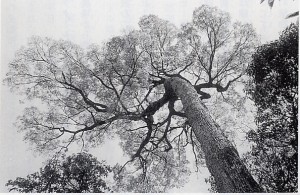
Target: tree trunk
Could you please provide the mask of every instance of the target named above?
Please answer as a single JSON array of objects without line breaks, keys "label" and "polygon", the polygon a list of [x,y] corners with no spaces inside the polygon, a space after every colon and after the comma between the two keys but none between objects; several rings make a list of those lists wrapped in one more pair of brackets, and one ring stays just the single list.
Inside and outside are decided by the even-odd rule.
[{"label": "tree trunk", "polygon": [[197,139],[201,143],[201,148],[205,155],[206,164],[210,172],[215,180],[218,192],[226,193],[233,192],[263,192],[262,188],[258,184],[253,178],[244,165],[239,156],[237,151],[232,144],[226,137],[222,131],[209,114],[207,108],[205,108],[200,99],[199,96],[193,86],[186,81],[177,77],[169,78],[165,83],[165,88],[167,92],[173,93],[180,98],[188,120],[195,134]]}]

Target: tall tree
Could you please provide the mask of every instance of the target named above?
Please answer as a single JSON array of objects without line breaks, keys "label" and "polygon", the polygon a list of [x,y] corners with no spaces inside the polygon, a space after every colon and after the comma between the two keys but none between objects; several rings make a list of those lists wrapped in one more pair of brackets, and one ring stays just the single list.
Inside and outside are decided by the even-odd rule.
[{"label": "tall tree", "polygon": [[85,153],[79,153],[60,159],[53,159],[47,162],[47,164],[38,172],[28,175],[27,178],[23,178],[19,177],[14,180],[9,180],[6,186],[11,186],[9,191],[15,191],[23,193],[54,193],[52,192],[61,193],[90,193],[88,192],[99,193],[110,192],[110,189],[107,185],[105,179],[110,171],[111,173],[111,168],[103,163],[104,162],[99,162],[96,158],[89,154]]},{"label": "tall tree", "polygon": [[[132,164],[139,168],[138,174],[142,181],[153,180],[153,173],[161,171],[167,182],[160,182],[162,188],[157,191],[163,191],[165,186],[178,181],[174,179],[186,172],[185,146],[191,145],[196,156],[205,156],[206,164],[216,182],[216,187],[219,192],[260,192],[261,188],[250,175],[231,142],[226,137],[221,127],[215,123],[204,103],[216,91],[226,95],[226,91],[234,91],[234,83],[243,76],[257,42],[256,34],[250,24],[231,23],[229,14],[212,7],[202,6],[194,11],[192,21],[179,29],[170,23],[153,15],[144,16],[139,23],[140,29],[112,39],[101,47],[92,45],[86,53],[80,47],[69,42],[34,37],[26,48],[22,48],[17,54],[15,60],[10,63],[10,69],[6,79],[11,88],[23,92],[28,99],[40,99],[45,105],[42,110],[35,107],[28,107],[19,121],[19,129],[26,132],[25,139],[35,143],[37,150],[54,150],[66,148],[73,142],[81,142],[85,147],[94,146],[102,142],[105,136],[118,135],[122,141],[121,145],[131,159],[124,165]],[[120,167],[119,173],[125,170]]]},{"label": "tall tree", "polygon": [[279,39],[270,43],[260,46],[253,56],[253,60],[249,67],[248,71],[249,75],[253,78],[250,83],[248,91],[257,106],[257,113],[256,120],[258,129],[255,131],[250,131],[248,135],[249,139],[255,143],[248,157],[248,161],[254,174],[258,177],[259,181],[266,191],[275,192],[295,192],[298,188],[298,93],[298,45],[299,41],[298,36],[298,24],[292,24],[283,31]]}]

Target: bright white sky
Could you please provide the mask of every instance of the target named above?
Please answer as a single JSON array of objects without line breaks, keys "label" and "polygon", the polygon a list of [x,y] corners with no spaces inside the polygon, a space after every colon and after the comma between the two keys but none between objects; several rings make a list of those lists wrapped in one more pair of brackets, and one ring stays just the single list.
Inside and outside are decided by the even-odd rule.
[{"label": "bright white sky", "polygon": [[[93,43],[100,44],[102,42],[115,35],[120,35],[125,28],[137,28],[140,17],[147,14],[155,14],[162,18],[170,21],[179,27],[182,24],[190,21],[194,9],[204,4],[212,5],[230,13],[234,21],[238,20],[242,22],[252,23],[261,37],[262,43],[273,40],[278,38],[280,32],[291,22],[297,20],[297,18],[285,19],[288,14],[298,10],[298,0],[275,0],[274,8],[270,9],[267,4],[267,1],[260,5],[260,0],[25,0],[1,0],[1,76],[4,77],[7,70],[7,65],[13,58],[15,53],[22,45],[26,45],[28,38],[35,35],[57,39],[69,40],[84,47],[84,48]],[[19,104],[19,97],[13,95],[5,86],[1,86],[0,145],[0,192],[7,192],[5,185],[8,179],[14,179],[18,176],[24,177],[28,174],[37,171],[41,166],[45,158],[36,156],[28,149],[30,145],[23,143],[21,135],[17,133],[17,129],[13,125],[18,115],[25,106]],[[175,192],[206,192],[208,187],[200,187],[205,185],[203,176],[197,177],[194,175],[189,183],[181,190]],[[109,155],[102,150],[99,151],[109,163],[115,163],[119,161],[120,157],[112,152],[119,153],[117,149],[107,144],[110,149]]]}]

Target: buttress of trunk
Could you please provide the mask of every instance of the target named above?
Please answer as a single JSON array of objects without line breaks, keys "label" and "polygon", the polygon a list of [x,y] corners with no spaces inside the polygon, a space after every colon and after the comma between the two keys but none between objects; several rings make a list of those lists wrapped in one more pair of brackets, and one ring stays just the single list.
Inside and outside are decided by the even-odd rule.
[{"label": "buttress of trunk", "polygon": [[188,121],[192,128],[195,134],[197,139],[201,143],[201,148],[205,155],[206,164],[210,172],[216,181],[217,191],[225,193],[232,192],[263,192],[262,188],[258,184],[253,178],[244,165],[239,156],[237,151],[232,144],[226,137],[222,131],[209,114],[207,110],[202,103],[196,91],[191,84],[184,80],[177,77],[169,78],[165,83],[165,88],[167,92],[175,93],[175,95],[181,99]]}]

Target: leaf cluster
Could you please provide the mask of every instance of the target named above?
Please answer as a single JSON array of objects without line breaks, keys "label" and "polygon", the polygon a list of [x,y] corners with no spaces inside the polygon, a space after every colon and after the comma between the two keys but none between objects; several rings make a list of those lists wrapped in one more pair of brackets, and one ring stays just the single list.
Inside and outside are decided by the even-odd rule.
[{"label": "leaf cluster", "polygon": [[89,154],[85,153],[79,153],[60,159],[53,159],[47,162],[47,164],[37,172],[29,175],[25,178],[18,177],[14,180],[9,180],[6,186],[10,186],[8,191],[15,191],[23,193],[54,193],[52,192],[61,193],[88,193],[92,192],[95,193],[110,192],[110,188],[107,186],[105,178],[109,175],[107,174],[112,171],[110,167],[104,164],[104,162],[99,162],[96,158]]},{"label": "leaf cluster", "polygon": [[282,33],[279,39],[270,43],[260,46],[253,56],[252,62],[248,69],[248,73],[253,79],[249,84],[248,92],[253,99],[257,107],[257,111],[256,122],[258,127],[257,131],[252,131],[248,133],[249,140],[255,143],[251,153],[253,160],[252,169],[262,185],[269,191],[274,192],[293,192],[297,190],[298,170],[297,172],[298,162],[298,69],[298,30],[299,26],[295,24],[290,24]]}]

